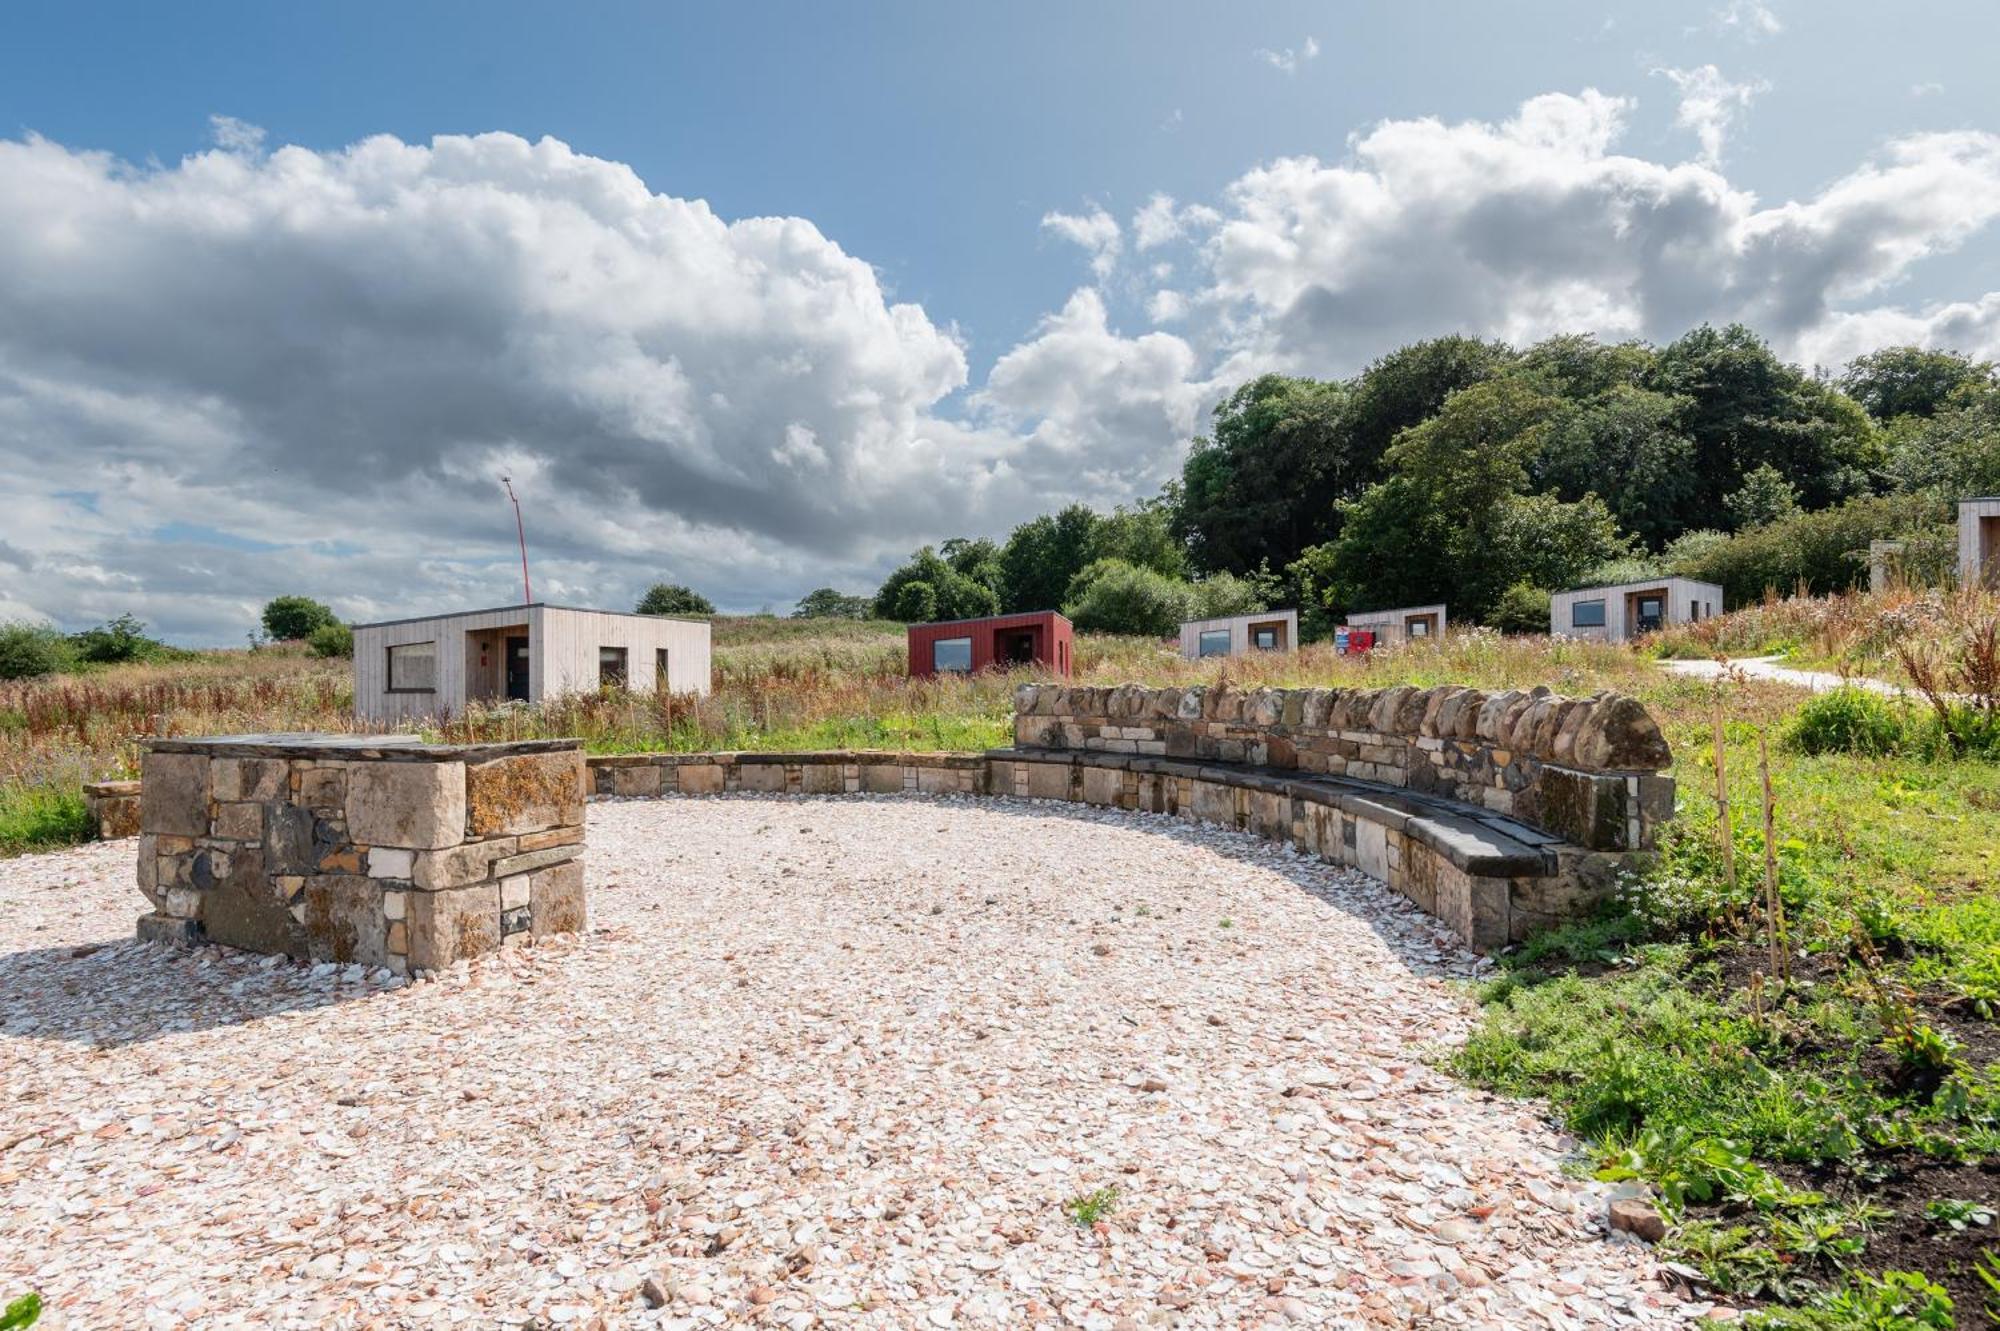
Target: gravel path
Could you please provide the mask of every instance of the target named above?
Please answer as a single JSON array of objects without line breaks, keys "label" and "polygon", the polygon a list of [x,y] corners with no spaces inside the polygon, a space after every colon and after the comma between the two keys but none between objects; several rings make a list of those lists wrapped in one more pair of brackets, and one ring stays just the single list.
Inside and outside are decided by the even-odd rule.
[{"label": "gravel path", "polygon": [[[1476,969],[1439,928],[1373,882],[1243,836],[1155,818],[1004,801],[730,797],[593,804],[590,816],[591,935],[504,954],[415,985],[210,949],[189,955],[126,942],[138,908],[128,841],[0,863],[0,1074],[11,1100],[0,1130],[0,1292],[40,1287],[77,1327],[810,1327],[1659,1326],[1704,1313],[1657,1289],[1645,1249],[1600,1237],[1597,1187],[1563,1177],[1561,1139],[1524,1107],[1464,1090],[1422,1060],[1469,1026],[1454,979]],[[1111,1203],[1095,1225],[1078,1225],[1064,1203],[1096,1193]]]},{"label": "gravel path", "polygon": [[1660,664],[1671,673],[1712,679],[1733,670],[1753,678],[1791,684],[1817,693],[1844,687],[1855,687],[1892,697],[1907,695],[1912,691],[1901,685],[1864,676],[1843,677],[1835,672],[1807,670],[1783,665],[1777,657],[1756,657],[1752,658],[1733,658],[1725,663],[1714,659],[1665,659]]}]

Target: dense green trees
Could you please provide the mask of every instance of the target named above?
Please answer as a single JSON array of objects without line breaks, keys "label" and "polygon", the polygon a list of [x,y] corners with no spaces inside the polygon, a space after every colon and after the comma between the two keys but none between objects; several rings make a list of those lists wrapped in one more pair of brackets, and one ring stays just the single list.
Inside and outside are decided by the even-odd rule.
[{"label": "dense green trees", "polygon": [[1894,537],[1921,551],[1942,550],[1947,496],[2000,492],[2000,381],[1991,365],[1948,351],[1888,347],[1857,359],[1835,378],[1787,363],[1749,328],[1702,326],[1663,346],[1562,335],[1523,349],[1465,337],[1436,338],[1393,350],[1347,381],[1265,374],[1243,384],[1216,406],[1209,434],[1193,441],[1179,477],[1157,500],[1106,516],[1078,504],[1019,525],[1004,542],[956,541],[898,571],[874,602],[877,614],[986,605],[1015,610],[1064,607],[1081,626],[1167,633],[1169,616],[1192,617],[1234,581],[1258,605],[1297,604],[1306,636],[1320,636],[1346,611],[1446,601],[1456,622],[1485,620],[1523,629],[1544,625],[1548,590],[1675,571],[1723,582],[1731,604],[1800,583],[1822,591],[1865,581],[1867,541]]},{"label": "dense green trees", "polygon": [[647,590],[636,606],[636,613],[666,616],[708,616],[716,613],[715,607],[710,600],[687,586],[678,584],[656,583]]},{"label": "dense green trees", "polygon": [[297,595],[275,597],[264,605],[260,621],[267,636],[275,641],[300,641],[308,639],[317,629],[340,622],[331,608],[309,597]]},{"label": "dense green trees", "polygon": [[867,619],[872,612],[872,601],[869,597],[845,594],[832,587],[823,587],[810,592],[798,602],[791,617],[801,619]]}]

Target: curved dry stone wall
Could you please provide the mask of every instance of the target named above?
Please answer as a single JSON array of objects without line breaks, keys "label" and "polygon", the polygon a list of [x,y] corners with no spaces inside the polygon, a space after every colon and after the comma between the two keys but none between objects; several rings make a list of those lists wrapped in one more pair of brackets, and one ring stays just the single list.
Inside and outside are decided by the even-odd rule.
[{"label": "curved dry stone wall", "polygon": [[1458,687],[1432,689],[1227,691],[1027,685],[1016,691],[1016,747],[977,755],[864,751],[618,755],[587,759],[597,794],[623,796],[757,792],[801,794],[930,793],[1005,795],[1165,814],[1250,831],[1375,875],[1448,924],[1468,944],[1482,951],[1504,946],[1592,909],[1626,872],[1643,866],[1674,801],[1667,746],[1644,707],[1628,697],[1563,698],[1545,689],[1491,694]]},{"label": "curved dry stone wall", "polygon": [[584,922],[584,772],[581,745],[573,740],[451,746],[422,744],[413,737],[282,734],[148,741],[139,792],[137,881],[153,910],[138,921],[139,938],[188,945],[208,941],[305,959],[386,967],[399,973],[433,969],[533,936],[581,930]]},{"label": "curved dry stone wall", "polygon": [[1657,827],[1672,814],[1671,753],[1655,721],[1638,700],[1611,692],[1583,698],[1559,696],[1545,687],[1491,693],[1454,684],[1429,688],[1236,690],[1025,685],[1016,692],[1016,748],[1070,750],[1240,764],[1347,778],[1456,799],[1536,828],[1575,845],[1602,851],[1638,851],[1653,848]]}]

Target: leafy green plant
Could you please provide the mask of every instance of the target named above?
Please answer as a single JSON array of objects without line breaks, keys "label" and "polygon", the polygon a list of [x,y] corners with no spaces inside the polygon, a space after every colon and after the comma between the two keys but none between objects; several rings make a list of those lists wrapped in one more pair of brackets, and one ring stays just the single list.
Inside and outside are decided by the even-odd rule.
[{"label": "leafy green plant", "polygon": [[1792,1191],[1781,1179],[1753,1161],[1742,1144],[1724,1139],[1701,1137],[1679,1129],[1646,1132],[1636,1142],[1616,1152],[1596,1174],[1603,1181],[1644,1180],[1656,1187],[1670,1210],[1679,1213],[1689,1203],[1729,1203],[1768,1211],[1784,1206],[1807,1205],[1823,1200],[1816,1193]]},{"label": "leafy green plant", "polygon": [[1943,1198],[1930,1201],[1925,1208],[1925,1219],[1934,1226],[1962,1233],[1970,1228],[1991,1226],[1994,1218],[1993,1210],[1983,1203],[1964,1199]]},{"label": "leafy green plant", "polygon": [[44,1306],[40,1294],[30,1293],[9,1302],[0,1312],[0,1331],[23,1331],[38,1321]]},{"label": "leafy green plant", "polygon": [[346,623],[332,622],[315,627],[306,637],[307,647],[313,656],[321,658],[351,658],[353,654],[353,630]]},{"label": "leafy green plant", "polygon": [[1889,1271],[1878,1277],[1858,1274],[1840,1288],[1817,1299],[1809,1309],[1754,1314],[1746,1323],[1759,1331],[1950,1331],[1956,1325],[1953,1301],[1945,1290],[1917,1272]]},{"label": "leafy green plant", "polygon": [[1796,751],[1808,754],[1848,753],[1879,756],[1895,752],[1905,743],[1906,727],[1904,715],[1886,699],[1869,690],[1847,686],[1813,696],[1802,704],[1786,734],[1786,743]]},{"label": "leafy green plant", "polygon": [[50,626],[17,621],[0,624],[0,680],[35,678],[60,672],[72,664],[73,649],[68,639]]},{"label": "leafy green plant", "polygon": [[1082,1228],[1091,1228],[1111,1214],[1119,1201],[1119,1189],[1114,1185],[1107,1185],[1091,1192],[1075,1197],[1064,1203],[1063,1209],[1075,1224]]}]

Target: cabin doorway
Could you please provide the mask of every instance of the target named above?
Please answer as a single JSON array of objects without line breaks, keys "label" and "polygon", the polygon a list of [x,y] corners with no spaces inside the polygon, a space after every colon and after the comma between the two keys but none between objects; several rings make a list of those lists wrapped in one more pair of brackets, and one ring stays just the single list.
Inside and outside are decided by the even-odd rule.
[{"label": "cabin doorway", "polygon": [[1019,630],[1003,630],[996,635],[996,660],[1004,666],[1032,665],[1039,659],[1039,632],[1033,629]]},{"label": "cabin doorway", "polygon": [[1630,593],[1627,597],[1628,634],[1643,634],[1657,631],[1664,627],[1666,616],[1666,593],[1664,588]]},{"label": "cabin doorway", "polygon": [[504,640],[505,670],[505,697],[511,701],[528,702],[530,698],[530,667],[529,638],[525,635],[509,635]]}]

